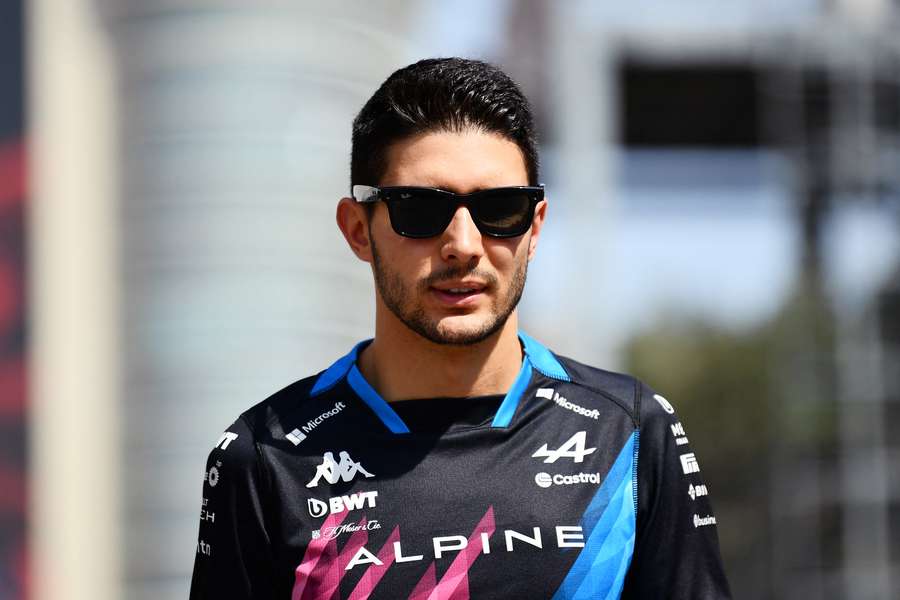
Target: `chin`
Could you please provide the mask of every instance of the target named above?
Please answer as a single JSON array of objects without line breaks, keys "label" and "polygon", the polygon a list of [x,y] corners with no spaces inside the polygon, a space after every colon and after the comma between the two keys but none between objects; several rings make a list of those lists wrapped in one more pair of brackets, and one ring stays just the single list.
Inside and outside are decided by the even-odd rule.
[{"label": "chin", "polygon": [[451,345],[472,345],[483,341],[498,333],[502,328],[502,323],[498,325],[491,317],[457,316],[442,319],[435,327],[436,337],[440,339],[440,343]]}]

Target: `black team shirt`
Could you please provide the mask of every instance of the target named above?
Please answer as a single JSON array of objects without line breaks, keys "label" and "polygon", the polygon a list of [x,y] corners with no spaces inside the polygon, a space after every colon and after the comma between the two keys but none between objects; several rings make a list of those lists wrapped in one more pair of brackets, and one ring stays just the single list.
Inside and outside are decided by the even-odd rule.
[{"label": "black team shirt", "polygon": [[632,377],[596,369],[557,355],[520,332],[524,355],[521,371],[506,396],[411,400],[389,404],[361,376],[355,360],[365,341],[318,375],[296,382],[245,412],[224,432],[209,456],[203,486],[198,542],[190,592],[191,600],[221,599],[344,600],[381,599],[400,600],[664,598],[671,599],[729,598],[708,491],[683,427],[668,401]]}]

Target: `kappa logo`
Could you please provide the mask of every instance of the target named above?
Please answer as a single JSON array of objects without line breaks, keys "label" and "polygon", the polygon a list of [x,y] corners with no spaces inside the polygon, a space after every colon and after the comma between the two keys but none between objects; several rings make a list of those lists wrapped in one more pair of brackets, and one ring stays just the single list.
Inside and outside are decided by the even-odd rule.
[{"label": "kappa logo", "polygon": [[361,509],[365,507],[374,508],[376,504],[375,500],[378,495],[378,491],[369,491],[334,497],[329,499],[327,503],[314,498],[307,498],[309,515],[315,518],[319,518],[331,514]]},{"label": "kappa logo", "polygon": [[580,431],[575,434],[556,450],[550,451],[546,443],[531,456],[538,458],[544,458],[544,463],[554,463],[560,458],[572,458],[576,464],[583,462],[585,456],[594,452],[597,448],[586,448],[586,431]]},{"label": "kappa logo", "polygon": [[335,484],[339,481],[349,482],[353,480],[356,475],[362,473],[367,479],[375,476],[366,470],[359,462],[354,462],[346,451],[339,451],[340,462],[334,460],[333,452],[326,452],[323,457],[323,463],[317,467],[315,477],[305,486],[309,488],[316,487],[323,477],[329,484]]}]

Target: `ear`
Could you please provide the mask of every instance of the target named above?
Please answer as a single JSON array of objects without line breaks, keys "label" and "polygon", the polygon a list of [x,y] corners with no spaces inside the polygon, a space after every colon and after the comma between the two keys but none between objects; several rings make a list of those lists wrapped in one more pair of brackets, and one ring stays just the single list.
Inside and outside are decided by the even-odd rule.
[{"label": "ear", "polygon": [[528,260],[531,261],[535,255],[538,242],[546,214],[548,202],[546,198],[545,198],[536,205],[535,211],[532,222],[531,233],[529,241]]},{"label": "ear", "polygon": [[372,263],[372,257],[368,226],[368,220],[364,207],[353,199],[348,197],[342,197],[339,202],[336,211],[336,218],[337,224],[353,253],[361,260]]}]

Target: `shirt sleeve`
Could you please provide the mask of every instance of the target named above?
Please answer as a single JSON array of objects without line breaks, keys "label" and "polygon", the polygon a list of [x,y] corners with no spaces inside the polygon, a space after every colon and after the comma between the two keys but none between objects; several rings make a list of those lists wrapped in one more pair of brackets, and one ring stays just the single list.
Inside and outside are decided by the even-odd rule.
[{"label": "shirt sleeve", "polygon": [[710,502],[709,491],[701,477],[701,462],[691,449],[685,429],[668,400],[642,385],[639,399],[638,506],[635,550],[622,595],[622,599],[718,599],[731,597],[720,554],[715,517]]},{"label": "shirt sleeve", "polygon": [[271,588],[273,581],[273,554],[263,512],[264,502],[263,486],[266,480],[252,432],[243,418],[239,419],[225,431],[209,454],[204,479],[198,540],[189,596],[190,600],[208,600],[226,598],[237,600],[269,598],[273,596]]}]

